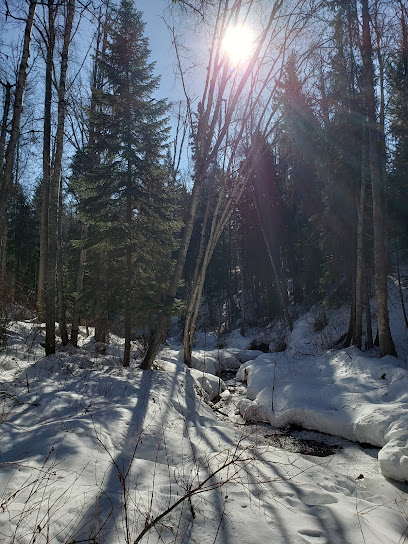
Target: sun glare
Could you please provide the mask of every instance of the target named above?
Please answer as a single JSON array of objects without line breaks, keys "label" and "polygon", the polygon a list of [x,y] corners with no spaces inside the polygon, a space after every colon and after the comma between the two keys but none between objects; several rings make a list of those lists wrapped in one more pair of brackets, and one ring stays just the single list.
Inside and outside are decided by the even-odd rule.
[{"label": "sun glare", "polygon": [[245,26],[237,26],[228,28],[223,39],[222,44],[224,50],[230,58],[233,65],[235,66],[242,62],[248,60],[252,52],[254,39],[252,30]]}]

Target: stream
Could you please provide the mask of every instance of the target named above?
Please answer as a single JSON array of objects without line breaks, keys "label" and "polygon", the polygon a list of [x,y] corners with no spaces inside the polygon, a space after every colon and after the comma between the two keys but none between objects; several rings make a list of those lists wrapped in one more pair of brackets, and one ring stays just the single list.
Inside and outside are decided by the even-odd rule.
[{"label": "stream", "polygon": [[356,443],[343,438],[315,431],[303,429],[294,425],[281,429],[272,427],[269,423],[264,422],[254,423],[245,421],[239,413],[238,405],[240,401],[246,397],[246,385],[236,380],[232,372],[221,375],[227,388],[221,395],[220,399],[215,405],[217,417],[236,426],[251,430],[251,434],[257,442],[266,445],[303,456],[311,462],[329,469],[338,474],[342,474],[355,480],[359,488],[368,490],[375,494],[381,494],[387,496],[392,501],[403,501],[408,500],[408,483],[399,482],[386,479],[381,473],[378,460],[378,453],[381,448],[366,444]]}]

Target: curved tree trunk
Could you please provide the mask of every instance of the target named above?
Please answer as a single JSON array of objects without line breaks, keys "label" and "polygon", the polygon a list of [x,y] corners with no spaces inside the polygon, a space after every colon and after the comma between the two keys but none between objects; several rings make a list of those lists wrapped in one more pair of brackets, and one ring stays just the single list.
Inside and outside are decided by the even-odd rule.
[{"label": "curved tree trunk", "polygon": [[148,349],[142,364],[142,369],[150,369],[161,343],[164,339],[167,331],[171,310],[181,278],[189,245],[196,216],[200,190],[201,190],[202,178],[197,178],[191,195],[186,217],[182,241],[178,253],[176,263],[169,286],[168,287],[163,309],[160,313],[156,327],[151,336]]}]

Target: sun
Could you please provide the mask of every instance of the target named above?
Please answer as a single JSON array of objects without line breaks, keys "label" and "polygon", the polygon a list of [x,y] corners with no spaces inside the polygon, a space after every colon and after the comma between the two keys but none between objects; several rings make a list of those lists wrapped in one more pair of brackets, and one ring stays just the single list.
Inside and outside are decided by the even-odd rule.
[{"label": "sun", "polygon": [[236,26],[228,28],[222,41],[222,47],[226,54],[230,57],[231,63],[235,66],[249,59],[253,49],[254,39],[253,32],[248,26]]}]

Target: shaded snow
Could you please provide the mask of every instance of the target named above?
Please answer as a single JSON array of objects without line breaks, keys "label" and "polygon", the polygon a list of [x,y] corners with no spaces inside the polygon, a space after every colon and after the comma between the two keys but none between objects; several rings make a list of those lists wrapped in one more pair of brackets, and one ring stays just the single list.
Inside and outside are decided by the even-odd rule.
[{"label": "shaded snow", "polygon": [[404,326],[401,308],[397,303],[395,290],[390,298],[393,335],[397,350],[403,356],[398,359],[390,356],[379,358],[376,350],[364,353],[352,347],[338,351],[323,351],[340,337],[346,321],[343,309],[329,312],[329,324],[317,333],[314,329],[317,310],[312,310],[295,322],[293,331],[288,340],[288,350],[282,353],[265,354],[243,365],[236,377],[248,383],[247,398],[240,403],[240,410],[243,417],[250,421],[268,421],[272,426],[283,427],[292,423],[311,429],[382,447],[378,457],[383,476],[402,481],[408,481],[408,375],[405,358],[408,341],[408,331]]},{"label": "shaded snow", "polygon": [[[284,353],[262,354],[247,349],[250,343],[234,332],[224,349],[194,349],[192,370],[183,367],[181,346],[168,346],[159,353],[154,371],[141,371],[137,366],[141,356],[140,346],[133,342],[131,369],[121,368],[122,339],[112,336],[110,347],[99,346],[82,331],[80,348],[69,347],[46,359],[40,346],[42,328],[31,323],[14,323],[6,352],[0,352],[0,541],[6,544],[97,542],[105,544],[133,543],[150,522],[168,510],[140,541],[145,543],[264,544],[269,541],[278,544],[402,544],[408,541],[407,486],[387,480],[379,473],[407,481],[408,378],[404,350],[408,344],[406,332],[401,326],[395,333],[400,359],[375,357],[376,351],[366,354],[354,349],[326,351],[332,341],[343,334],[344,314],[328,313],[329,325],[316,332],[313,312],[296,322],[292,336],[284,338],[288,348]],[[381,446],[378,464],[373,450],[363,451],[356,446],[329,457],[318,459],[284,451],[269,444],[264,427],[245,426],[235,413],[234,399],[246,391],[238,384],[235,392],[227,390],[219,373],[238,369],[239,378],[248,382],[247,398],[241,402],[240,411],[250,421],[267,421],[280,427],[295,421],[307,427]],[[228,415],[217,416],[212,404],[220,395]]]}]

